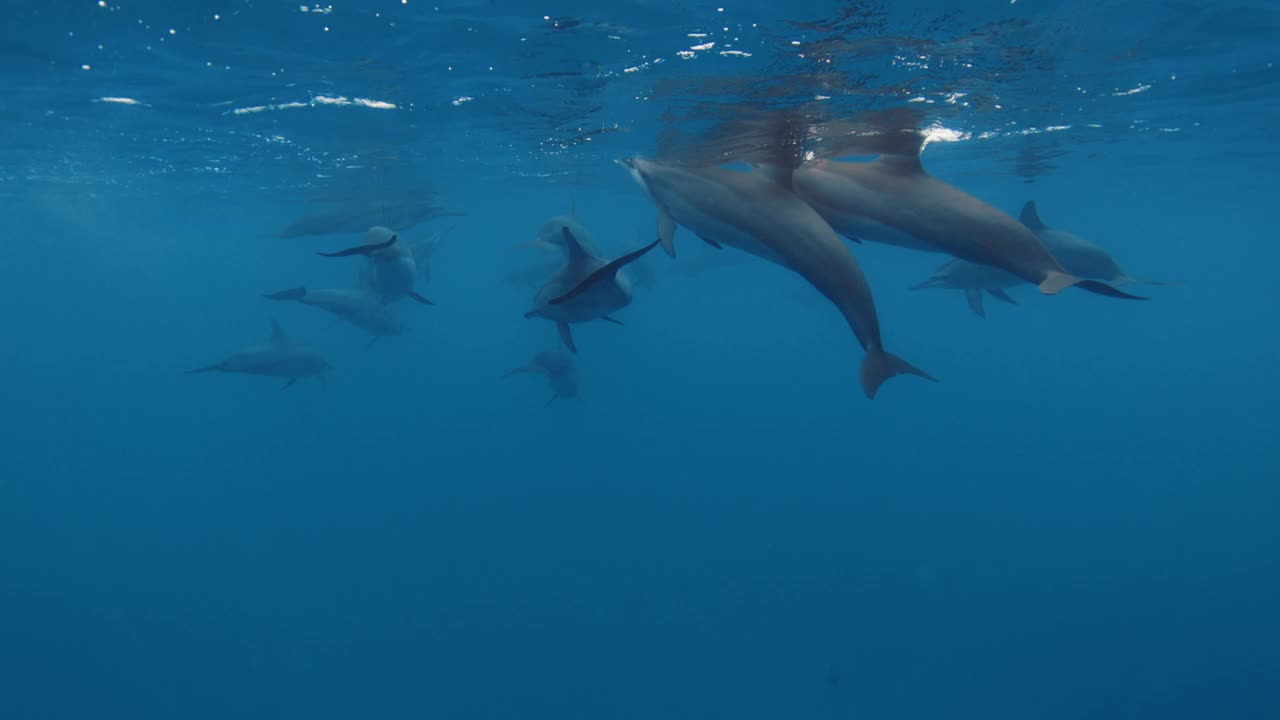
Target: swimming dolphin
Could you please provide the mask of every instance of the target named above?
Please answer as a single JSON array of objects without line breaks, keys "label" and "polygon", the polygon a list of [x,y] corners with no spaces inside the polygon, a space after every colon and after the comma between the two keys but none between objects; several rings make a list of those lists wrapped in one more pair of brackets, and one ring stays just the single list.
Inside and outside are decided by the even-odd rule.
[{"label": "swimming dolphin", "polygon": [[408,296],[421,304],[434,305],[431,301],[414,291],[414,284],[418,273],[416,261],[412,247],[398,242],[398,236],[388,228],[376,225],[367,231],[365,244],[330,253],[321,252],[316,254],[326,257],[344,257],[359,255],[367,258],[368,265],[363,276],[365,284],[386,304]]},{"label": "swimming dolphin", "polygon": [[657,245],[657,241],[607,262],[587,251],[576,235],[584,229],[577,222],[563,215],[547,220],[538,236],[559,235],[559,243],[566,255],[565,264],[536,292],[532,309],[525,313],[525,318],[542,317],[555,322],[563,344],[572,352],[577,353],[569,325],[600,320],[622,324],[610,315],[628,305],[632,302],[632,289],[628,277],[619,271],[626,265],[636,260]]},{"label": "swimming dolphin", "polygon": [[546,376],[551,387],[553,394],[544,407],[550,404],[559,398],[572,398],[578,396],[578,374],[571,355],[553,351],[537,353],[529,364],[512,370],[502,376],[503,379],[525,373],[537,373]]},{"label": "swimming dolphin", "polygon": [[982,293],[985,291],[993,297],[1011,304],[1016,304],[1015,300],[1005,292],[1006,288],[1014,287],[1023,283],[1022,279],[1002,269],[954,258],[940,266],[929,279],[909,288],[913,290],[932,288],[957,289],[963,292],[971,310],[979,316],[985,318]]},{"label": "swimming dolphin", "polygon": [[1114,285],[1133,284],[1161,285],[1166,283],[1132,277],[1123,271],[1111,255],[1101,247],[1079,236],[1049,227],[1040,218],[1034,201],[1027,201],[1023,207],[1020,216],[1021,222],[1037,236],[1045,246],[1069,273],[1081,277],[1102,280]]},{"label": "swimming dolphin", "polygon": [[[913,126],[883,127],[851,137],[835,138],[830,150],[820,147],[825,156],[808,158],[793,173],[795,191],[839,232],[855,240],[870,240],[937,250],[972,262],[999,267],[1038,286],[1043,294],[1056,294],[1072,286],[1111,297],[1139,299],[1102,281],[1070,275],[1026,226],[992,206],[926,173],[918,156],[924,144],[924,135]],[[871,162],[840,162],[828,158],[841,154],[878,154]]]},{"label": "swimming dolphin", "polygon": [[747,172],[718,167],[689,167],[637,158],[621,161],[658,208],[658,240],[669,255],[674,256],[674,231],[681,224],[712,246],[729,245],[797,272],[838,308],[866,353],[859,373],[864,393],[872,399],[884,381],[898,374],[914,374],[934,381],[933,377],[884,349],[872,293],[855,259],[831,226],[790,189],[790,169],[777,166],[761,166]]},{"label": "swimming dolphin", "polygon": [[310,290],[303,285],[273,293],[264,294],[265,298],[281,301],[295,301],[324,310],[372,335],[375,340],[382,337],[403,335],[407,328],[390,307],[383,303],[380,298],[363,289],[328,289]]},{"label": "swimming dolphin", "polygon": [[190,370],[188,374],[219,371],[289,378],[281,390],[287,389],[300,379],[317,375],[323,380],[330,365],[318,352],[302,343],[288,337],[273,319],[271,337],[267,343],[249,348],[233,354],[216,364]]}]

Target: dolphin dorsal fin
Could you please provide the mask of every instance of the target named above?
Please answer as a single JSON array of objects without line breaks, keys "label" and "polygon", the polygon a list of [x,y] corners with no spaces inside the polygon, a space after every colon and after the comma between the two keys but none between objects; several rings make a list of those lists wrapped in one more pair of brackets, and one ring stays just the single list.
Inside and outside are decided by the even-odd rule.
[{"label": "dolphin dorsal fin", "polygon": [[580,262],[591,255],[586,250],[570,228],[566,225],[561,227],[562,238],[564,240],[566,252],[571,263]]},{"label": "dolphin dorsal fin", "polygon": [[1020,221],[1028,228],[1034,232],[1037,232],[1046,228],[1045,223],[1039,217],[1036,205],[1034,201],[1027,201],[1023,207],[1020,216]]},{"label": "dolphin dorsal fin", "polygon": [[278,341],[286,338],[286,334],[277,321],[273,319],[271,322],[271,341]]}]

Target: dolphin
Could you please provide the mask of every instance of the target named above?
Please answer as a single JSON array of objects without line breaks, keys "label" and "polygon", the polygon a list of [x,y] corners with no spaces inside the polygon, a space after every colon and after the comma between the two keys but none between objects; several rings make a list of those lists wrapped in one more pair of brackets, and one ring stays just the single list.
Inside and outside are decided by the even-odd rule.
[{"label": "dolphin", "polygon": [[1012,304],[1017,304],[1004,290],[1023,283],[1022,279],[1002,269],[954,258],[937,269],[930,278],[909,288],[913,290],[932,288],[957,289],[963,292],[971,310],[980,317],[985,318],[982,292],[986,292],[997,299]]},{"label": "dolphin", "polygon": [[512,370],[502,375],[503,379],[525,373],[536,373],[546,376],[551,387],[553,394],[544,407],[550,404],[559,398],[572,398],[578,396],[578,374],[571,355],[556,351],[537,353],[529,364]]},{"label": "dolphin", "polygon": [[866,353],[860,371],[862,390],[871,399],[884,381],[898,374],[914,374],[934,381],[933,377],[884,349],[872,293],[856,260],[829,224],[790,189],[790,168],[763,164],[748,172],[719,167],[693,167],[636,158],[621,161],[658,207],[658,240],[668,254],[674,256],[674,231],[679,223],[712,246],[730,245],[796,272],[833,303],[842,314]]},{"label": "dolphin", "polygon": [[[793,175],[796,192],[841,233],[856,240],[871,240],[938,251],[969,261],[1001,268],[1039,287],[1043,294],[1056,294],[1072,286],[1110,297],[1144,299],[1124,292],[1103,281],[1078,277],[1069,273],[1026,226],[992,206],[926,173],[919,160],[925,137],[916,127],[883,129],[862,135],[852,149],[857,153],[878,155],[870,162],[840,162],[815,155],[797,166]],[[838,138],[832,147],[848,149],[847,138]]]},{"label": "dolphin", "polygon": [[1123,271],[1111,255],[1101,247],[1079,236],[1047,226],[1040,218],[1034,201],[1027,201],[1023,207],[1020,216],[1021,222],[1037,236],[1045,246],[1069,273],[1081,277],[1105,281],[1113,285],[1134,284],[1163,285],[1162,282],[1132,277]]},{"label": "dolphin", "polygon": [[328,289],[310,290],[303,285],[273,293],[264,294],[265,298],[281,301],[295,301],[324,310],[372,335],[375,340],[382,337],[403,335],[408,327],[378,297],[363,289]]},{"label": "dolphin", "polygon": [[323,380],[331,366],[318,352],[306,345],[287,336],[274,319],[271,324],[272,331],[270,339],[265,344],[254,346],[230,355],[219,363],[190,370],[187,374],[193,374],[218,371],[282,377],[288,379],[282,390],[288,389],[301,378],[317,376]]},{"label": "dolphin", "polygon": [[539,233],[539,237],[559,235],[558,246],[565,250],[566,262],[535,294],[532,309],[525,313],[525,318],[542,317],[555,322],[564,346],[576,354],[576,348],[569,325],[600,320],[622,324],[610,316],[632,302],[632,286],[626,275],[618,272],[625,266],[641,257],[658,244],[656,240],[648,245],[607,262],[589,252],[578,238],[581,226],[570,218],[559,216],[546,221]]},{"label": "dolphin", "polygon": [[367,258],[368,264],[363,276],[365,284],[386,304],[405,297],[409,297],[425,305],[435,304],[413,290],[418,271],[414,251],[410,245],[399,243],[397,235],[391,229],[381,226],[374,226],[367,231],[365,244],[330,253],[320,252],[316,254],[326,257],[344,257],[359,255]]}]

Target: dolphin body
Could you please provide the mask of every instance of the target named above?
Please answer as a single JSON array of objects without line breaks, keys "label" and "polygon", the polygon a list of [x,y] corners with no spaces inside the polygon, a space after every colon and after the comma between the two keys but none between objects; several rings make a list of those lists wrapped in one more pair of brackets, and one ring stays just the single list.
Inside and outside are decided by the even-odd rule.
[{"label": "dolphin body", "polygon": [[566,263],[536,292],[532,308],[524,314],[526,318],[543,317],[555,323],[564,346],[576,353],[570,325],[600,320],[622,324],[610,316],[632,302],[632,286],[626,275],[620,272],[623,267],[639,258],[657,245],[658,241],[607,262],[588,251],[577,235],[586,230],[572,218],[559,216],[546,221],[539,233],[539,238],[559,238],[552,244],[563,249]]},{"label": "dolphin body", "polygon": [[983,303],[983,292],[1009,304],[1016,304],[1015,300],[1005,292],[1005,289],[1022,284],[1022,279],[1002,269],[954,258],[940,266],[929,279],[910,288],[912,290],[931,288],[955,289],[963,292],[971,310],[980,317],[986,318]]},{"label": "dolphin body", "polygon": [[[1078,277],[1069,273],[1027,227],[996,208],[930,175],[922,167],[919,156],[925,137],[914,127],[882,129],[861,135],[850,144],[850,138],[836,138],[830,145],[849,154],[874,154],[879,157],[869,162],[842,162],[818,157],[807,159],[793,173],[795,191],[839,232],[855,240],[868,240],[943,252],[964,260],[997,267],[1039,286],[1042,293],[1054,295],[1071,286],[1113,297],[1144,300],[1121,291],[1103,281]],[[827,158],[842,153],[824,150]]]},{"label": "dolphin body", "polygon": [[362,277],[369,290],[380,298],[384,304],[396,301],[405,297],[409,297],[420,303],[428,305],[434,304],[414,290],[415,281],[419,273],[413,248],[407,244],[399,243],[397,235],[391,229],[381,226],[375,226],[366,231],[366,244],[331,253],[316,253],[325,257],[344,257],[359,255],[367,258],[368,264]]},{"label": "dolphin body", "polygon": [[323,379],[331,366],[318,352],[306,345],[287,336],[276,321],[272,320],[272,337],[264,344],[251,347],[233,354],[216,364],[190,370],[187,374],[193,374],[217,371],[281,377],[289,379],[281,390],[287,389],[300,379],[317,376]]},{"label": "dolphin body", "polygon": [[798,273],[838,308],[866,353],[859,373],[864,393],[872,399],[883,382],[897,374],[913,374],[934,381],[933,377],[884,349],[872,294],[863,274],[851,253],[827,222],[790,189],[791,170],[775,166],[761,166],[747,172],[720,167],[692,167],[636,158],[621,161],[658,207],[658,240],[669,255],[674,256],[674,231],[679,223],[713,246],[730,245]]},{"label": "dolphin body", "polygon": [[1047,226],[1040,218],[1034,201],[1029,201],[1023,206],[1019,220],[1038,237],[1045,246],[1069,273],[1086,278],[1101,280],[1114,285],[1135,284],[1162,285],[1162,282],[1132,277],[1123,271],[1113,257],[1103,248],[1079,236]]},{"label": "dolphin body", "polygon": [[380,298],[364,289],[328,289],[310,290],[303,285],[273,293],[265,294],[265,298],[281,301],[294,301],[324,310],[370,334],[374,338],[403,335],[408,328]]},{"label": "dolphin body", "polygon": [[576,398],[579,391],[577,370],[571,355],[556,351],[537,353],[529,364],[512,370],[502,376],[503,379],[520,374],[531,373],[542,374],[547,378],[553,394],[544,407],[561,398]]}]

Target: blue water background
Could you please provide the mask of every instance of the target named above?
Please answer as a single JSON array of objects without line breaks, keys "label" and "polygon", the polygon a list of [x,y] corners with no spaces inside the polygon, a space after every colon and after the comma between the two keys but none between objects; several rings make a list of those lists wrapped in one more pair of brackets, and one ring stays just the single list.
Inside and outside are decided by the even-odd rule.
[{"label": "blue water background", "polygon": [[[0,247],[0,718],[24,718],[1207,718],[1280,718],[1280,567],[1275,300],[1275,71],[1243,62],[1266,79],[1233,94],[1163,95],[1132,114],[1186,119],[1168,134],[1081,129],[1051,172],[1019,178],[1008,160],[1017,139],[930,144],[927,169],[1011,214],[1032,198],[1048,223],[1103,243],[1131,274],[1181,283],[1148,290],[1152,301],[1132,304],[1072,291],[1051,298],[1017,287],[1018,307],[988,301],[986,321],[972,315],[957,292],[910,292],[941,260],[879,245],[853,247],[873,286],[888,347],[941,380],[894,379],[870,402],[856,384],[862,353],[838,312],[799,280],[759,262],[685,278],[655,252],[656,281],[610,324],[577,327],[583,397],[542,407],[550,391],[534,377],[497,378],[558,341],[551,323],[523,318],[533,292],[503,282],[543,219],[573,209],[601,243],[616,252],[652,237],[653,206],[611,158],[653,151],[657,110],[609,103],[606,122],[635,123],[596,155],[541,157],[526,128],[503,135],[503,115],[436,85],[434,76],[393,70],[399,111],[329,106],[230,117],[208,108],[206,94],[246,107],[324,92],[321,74],[305,76],[298,90],[243,98],[179,68],[163,83],[154,73],[203,58],[203,50],[118,60],[108,81],[87,77],[64,30],[126,32],[94,17],[93,2],[11,10],[30,23],[21,42],[12,26],[6,86],[27,89],[1,117],[13,132],[0,192],[5,242]],[[262,300],[263,291],[349,284],[357,263],[312,255],[358,242],[357,234],[283,240],[267,237],[306,210],[305,192],[337,166],[322,155],[382,139],[461,216],[436,219],[402,233],[413,240],[455,225],[432,262],[431,307],[400,306],[412,332],[376,343],[310,308]],[[324,352],[335,368],[327,384],[306,380],[282,394],[273,379],[182,373],[267,338],[271,319]],[[219,42],[269,48],[297,10],[226,2],[251,18]],[[699,3],[681,25],[665,9],[632,4],[623,13],[650,38],[683,34],[715,13]],[[277,40],[302,57],[360,54],[301,33]],[[1231,76],[1234,25],[1204,43]],[[273,154],[268,136],[303,137],[317,153]],[[334,92],[381,97],[355,67]],[[677,263],[715,252],[681,230]],[[389,51],[418,66],[409,21]],[[1127,49],[1113,26],[1096,34],[1099,54]],[[1034,23],[1072,12],[1070,5],[1025,11]],[[185,131],[216,139],[192,147],[164,141]],[[962,115],[957,124],[976,133],[999,121]],[[1240,6],[1274,22],[1274,2]],[[1135,12],[1131,36],[1158,32]],[[117,93],[147,104],[91,103]],[[1147,62],[1179,65],[1177,47]],[[164,33],[159,6],[138,6]],[[366,51],[380,36],[346,38]],[[609,16],[608,6],[563,11]]]}]

